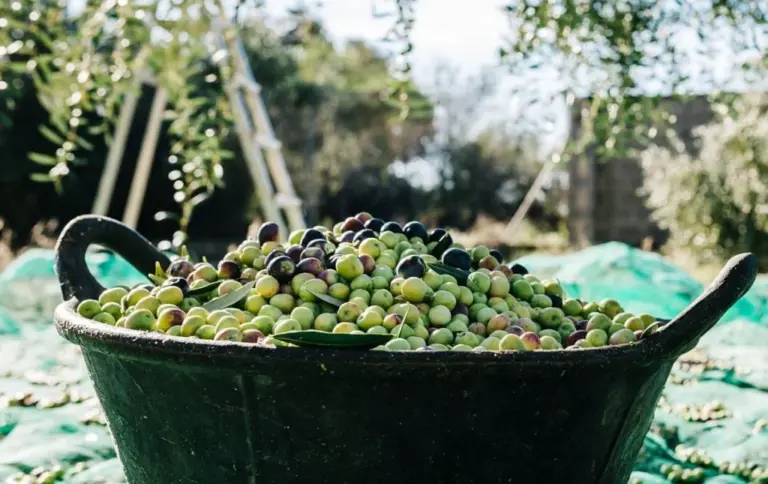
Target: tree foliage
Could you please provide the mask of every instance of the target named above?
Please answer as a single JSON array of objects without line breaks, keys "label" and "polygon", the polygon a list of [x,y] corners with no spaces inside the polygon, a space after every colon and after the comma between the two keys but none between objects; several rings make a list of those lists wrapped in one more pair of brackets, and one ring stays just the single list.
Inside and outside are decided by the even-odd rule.
[{"label": "tree foliage", "polygon": [[[677,2],[658,2],[654,0],[515,0],[507,2],[505,7],[512,32],[501,53],[511,70],[520,80],[520,89],[531,91],[531,98],[539,107],[555,97],[564,97],[572,104],[575,100],[588,98],[590,102],[582,111],[581,136],[570,143],[563,158],[579,153],[589,144],[595,145],[604,158],[623,152],[632,145],[647,140],[647,127],[650,122],[665,130],[675,119],[659,105],[660,96],[700,93],[714,94],[735,89],[741,89],[763,77],[766,50],[763,46],[768,6],[763,2],[709,0]],[[541,119],[541,109],[532,111]],[[535,82],[536,77],[550,82]]]},{"label": "tree foliage", "polygon": [[[109,139],[126,93],[139,89],[139,80],[148,75],[169,92],[168,116],[174,199],[180,206],[179,223],[186,228],[194,208],[221,187],[227,159],[238,157],[231,142],[231,115],[220,85],[232,76],[231,60],[213,35],[220,19],[232,16],[222,0],[84,0],[84,11],[74,12],[59,0],[10,0],[0,4],[0,103],[0,142],[10,134],[9,123],[25,93],[32,88],[51,117],[41,132],[55,149],[30,155],[40,169],[31,175],[36,181],[50,181],[59,186],[84,162],[95,137]],[[742,87],[761,77],[765,65],[766,3],[734,0],[704,0],[693,2],[657,2],[649,0],[509,0],[501,10],[509,17],[509,35],[499,49],[502,60],[533,104],[522,110],[518,124],[540,125],[553,98],[589,98],[581,117],[581,136],[568,145],[564,159],[591,143],[610,155],[647,136],[650,122],[662,130],[674,120],[657,104],[658,94],[683,93],[704,89],[718,92],[738,88],[717,77],[718,69],[696,69],[704,60],[723,55],[725,47],[741,54],[729,56],[729,71]],[[363,43],[351,43],[337,53],[318,24],[297,10],[295,29],[281,39],[261,28],[263,13],[257,2],[238,0],[234,27],[221,33],[244,32],[254,62],[264,61],[259,72],[280,137],[301,196],[309,201],[311,220],[320,217],[320,200],[355,185],[357,179],[390,181],[387,167],[392,161],[420,155],[431,132],[432,106],[410,81],[411,32],[416,22],[434,20],[415,18],[417,0],[389,0],[377,3],[377,15],[391,18],[392,25],[386,39],[396,46],[397,56],[384,60]],[[485,159],[486,150],[470,145],[446,144],[448,160]]]},{"label": "tree foliage", "polygon": [[[84,11],[72,13],[55,1],[36,0],[0,5],[0,55],[10,62],[0,64],[0,85],[5,116],[0,138],[9,132],[19,102],[31,88],[50,115],[50,121],[39,129],[56,149],[30,153],[30,159],[42,167],[30,176],[37,181],[52,181],[60,188],[75,168],[87,161],[92,137],[110,137],[126,94],[141,88],[141,81],[150,77],[168,93],[167,132],[170,138],[170,182],[180,213],[164,212],[161,217],[177,220],[186,231],[193,209],[223,185],[224,160],[239,158],[232,130],[232,116],[222,86],[232,74],[231,61],[212,30],[223,10],[219,2],[87,1]],[[250,14],[240,19],[236,27],[243,30],[247,51],[265,91],[266,99],[300,196],[309,199],[308,207],[317,211],[319,193],[334,193],[343,185],[351,167],[363,162],[382,170],[395,159],[419,154],[423,138],[431,135],[432,106],[411,82],[393,78],[386,60],[362,42],[350,42],[339,53],[325,36],[321,26],[302,12],[295,12],[296,28],[282,38],[263,25],[259,8],[250,7]],[[407,121],[402,118],[401,104],[390,100],[395,85],[408,95],[410,109]],[[221,33],[232,36],[233,29]]]},{"label": "tree foliage", "polygon": [[[368,195],[388,178],[387,167],[396,159],[406,159],[423,152],[424,141],[432,137],[432,103],[411,83],[406,84],[411,106],[408,119],[401,118],[401,106],[388,98],[396,81],[389,71],[387,60],[364,42],[350,42],[338,50],[327,38],[320,24],[298,11],[294,19],[296,28],[283,36],[265,26],[259,17],[242,20],[246,52],[258,79],[284,155],[299,195],[306,201],[311,222],[336,209],[322,199],[329,197],[349,207],[346,198],[354,185]],[[194,210],[204,219],[227,207],[227,220],[234,216],[235,228],[260,212],[256,196],[249,202],[253,189],[237,139],[231,127],[231,114],[221,86],[225,75],[216,51],[200,56],[186,71],[177,64],[172,68],[184,72],[185,82],[174,86],[163,83],[170,95],[165,124],[156,159],[169,160],[167,167],[155,166],[147,195],[149,204],[164,211],[161,218],[188,227],[193,208],[212,196],[216,210]],[[28,186],[21,177],[31,175],[41,181],[51,180],[49,171],[57,166],[63,190],[70,202],[92,194],[105,153],[102,138],[110,136],[118,110],[106,114],[101,106],[91,106],[91,111],[78,112],[78,128],[85,125],[89,130],[65,133],[56,127],[62,123],[42,123],[42,139],[26,131],[38,122],[36,105],[29,96],[41,98],[47,84],[37,81],[37,71],[26,68],[31,54],[16,54],[11,63],[15,70],[3,71],[3,75],[13,76],[18,88],[5,90],[7,123],[0,129],[0,146],[15,149],[1,160],[5,179],[15,187]],[[151,102],[145,85],[125,158],[129,169],[134,152],[130,148],[143,133],[142,123]],[[76,140],[70,155],[59,161],[56,155],[69,138]],[[361,163],[370,176],[354,180]],[[218,228],[208,227],[209,236],[227,236]],[[176,201],[157,196],[158,186]],[[38,166],[25,162],[28,150]],[[93,199],[76,205],[86,211]],[[232,190],[214,191],[226,182]],[[40,210],[30,210],[30,217],[41,216]],[[91,95],[97,87],[86,84]],[[171,180],[156,180],[161,173]],[[183,241],[185,230],[177,234]],[[23,227],[28,225],[13,217]]]},{"label": "tree foliage", "polygon": [[[436,116],[437,135],[427,150],[427,156],[437,173],[436,187],[430,196],[429,211],[436,224],[465,230],[472,226],[479,214],[502,220],[509,219],[515,212],[541,167],[539,140],[517,126],[510,127],[501,122],[486,119],[486,114],[499,93],[499,79],[495,68],[486,68],[476,75],[463,76],[459,67],[439,63],[435,70],[431,94],[440,110]],[[543,213],[536,207],[536,218],[541,221]]]},{"label": "tree foliage", "polygon": [[750,251],[759,255],[761,270],[768,270],[768,167],[768,96],[764,94],[751,94],[736,99],[732,105],[716,104],[717,118],[713,123],[695,129],[697,144],[694,154],[687,152],[681,142],[672,142],[670,147],[653,146],[642,153],[641,160],[647,177],[643,189],[648,197],[648,202],[661,226],[670,230],[670,243],[693,252],[702,261],[709,262],[722,260],[736,253]]},{"label": "tree foliage", "polygon": [[[357,171],[375,173],[380,181],[384,179],[388,168],[396,160],[407,160],[423,153],[425,142],[434,134],[432,102],[411,83],[405,85],[410,101],[409,116],[402,120],[400,106],[389,101],[388,92],[394,82],[387,61],[364,42],[353,40],[337,51],[317,22],[306,17],[299,20],[300,36],[295,29],[291,35],[292,51],[286,53],[284,43],[267,30],[265,35],[249,35],[250,50],[259,59],[254,59],[255,65],[264,65],[267,57],[286,68],[278,89],[268,96],[276,132],[286,148],[286,158],[299,193],[311,209],[310,219],[317,220],[323,196],[335,196],[348,181],[354,181]],[[361,183],[361,188],[368,191],[377,188],[378,183],[371,184]],[[304,96],[303,101],[285,98],[293,95]]]}]

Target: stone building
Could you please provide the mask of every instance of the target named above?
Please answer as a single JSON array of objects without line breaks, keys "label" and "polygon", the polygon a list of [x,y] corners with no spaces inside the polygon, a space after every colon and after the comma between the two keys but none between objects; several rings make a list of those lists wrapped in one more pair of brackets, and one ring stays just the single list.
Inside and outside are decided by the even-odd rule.
[{"label": "stone building", "polygon": [[[652,220],[643,198],[638,192],[643,182],[643,172],[638,160],[628,156],[598,161],[593,149],[588,148],[584,153],[573,158],[568,165],[569,182],[568,205],[568,226],[571,244],[580,247],[611,241],[619,241],[635,246],[640,246],[647,237],[652,237],[656,244],[661,243],[666,239],[666,234]],[[695,150],[692,131],[695,127],[708,123],[713,115],[705,95],[682,100],[669,98],[662,100],[661,107],[676,115],[677,134],[690,150]],[[571,137],[579,137],[581,103],[576,102],[572,111]]]}]

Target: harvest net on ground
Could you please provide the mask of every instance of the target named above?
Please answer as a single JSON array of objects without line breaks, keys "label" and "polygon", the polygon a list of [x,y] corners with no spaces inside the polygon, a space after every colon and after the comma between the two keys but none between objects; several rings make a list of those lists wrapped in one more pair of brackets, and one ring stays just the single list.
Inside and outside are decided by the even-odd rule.
[{"label": "harvest net on ground", "polygon": [[[60,338],[51,324],[53,311],[60,299],[51,250],[30,250],[0,273],[0,483],[19,473],[34,473],[72,483],[124,482],[122,471],[77,347]],[[768,467],[768,280],[758,280],[752,289],[695,348],[676,364],[655,414],[654,424],[637,459],[633,480],[646,483],[664,483],[673,465],[703,474],[707,483],[749,483],[753,466]],[[564,256],[529,255],[518,261],[539,276],[558,279],[569,295],[595,301],[609,296],[622,302],[627,312],[647,312],[661,318],[672,318],[701,293],[703,286],[660,256],[613,242]],[[87,259],[92,271],[104,286],[145,282],[145,278],[122,259],[106,252],[93,253]],[[693,456],[686,449],[699,449]]]}]

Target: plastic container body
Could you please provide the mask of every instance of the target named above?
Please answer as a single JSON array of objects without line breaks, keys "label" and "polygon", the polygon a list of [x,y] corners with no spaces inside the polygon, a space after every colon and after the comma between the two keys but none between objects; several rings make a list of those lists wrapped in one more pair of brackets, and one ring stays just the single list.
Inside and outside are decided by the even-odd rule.
[{"label": "plastic container body", "polygon": [[156,260],[167,265],[167,259],[134,231],[113,220],[88,216],[73,220],[64,230],[58,248],[57,269],[66,301],[56,310],[56,327],[65,338],[80,346],[131,484],[216,483],[513,483],[626,484],[674,359],[689,349],[750,287],[756,275],[755,259],[749,253],[733,258],[710,288],[684,312],[652,336],[626,346],[595,349],[502,353],[466,353],[454,352],[406,353],[288,348],[269,349],[241,343],[193,340],[117,328],[86,320],[74,312],[78,300],[97,296],[101,288],[84,267],[83,254],[91,242],[111,246],[143,272],[150,272]]}]

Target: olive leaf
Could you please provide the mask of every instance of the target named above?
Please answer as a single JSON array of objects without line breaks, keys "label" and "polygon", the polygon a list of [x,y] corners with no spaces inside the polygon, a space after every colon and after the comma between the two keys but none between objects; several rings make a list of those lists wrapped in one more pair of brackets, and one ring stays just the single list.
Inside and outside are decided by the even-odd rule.
[{"label": "olive leaf", "polygon": [[191,289],[187,292],[187,296],[196,296],[206,294],[216,289],[225,281],[221,280],[217,280],[217,281],[201,286]]},{"label": "olive leaf", "polygon": [[190,259],[190,255],[186,246],[187,245],[182,245],[179,249],[179,258],[185,260],[189,261]]},{"label": "olive leaf", "polygon": [[163,284],[166,280],[166,278],[153,274],[148,274],[148,278],[157,286],[159,286]]},{"label": "olive leaf", "polygon": [[459,284],[465,285],[470,272],[464,270],[449,266],[445,264],[441,263],[430,263],[426,265],[436,272],[441,275],[450,275],[454,277]]},{"label": "olive leaf", "polygon": [[315,330],[302,330],[277,334],[272,336],[273,338],[283,342],[290,343],[300,347],[311,348],[363,349],[371,349],[385,343],[394,337],[389,334],[364,334],[334,333]]},{"label": "olive leaf", "polygon": [[161,264],[157,261],[155,264],[155,275],[161,278],[165,278],[168,276],[167,275]]},{"label": "olive leaf", "polygon": [[320,300],[336,307],[340,307],[344,302],[331,296],[311,290],[307,291]]},{"label": "olive leaf", "polygon": [[406,320],[412,307],[414,307],[409,304],[406,309],[405,315],[403,317],[399,328],[398,329],[397,333],[396,338],[400,338],[403,328],[406,324]]},{"label": "olive leaf", "polygon": [[236,290],[222,296],[215,298],[203,305],[203,308],[210,312],[217,310],[225,309],[234,305],[247,296],[255,284],[255,280],[248,283]]}]

